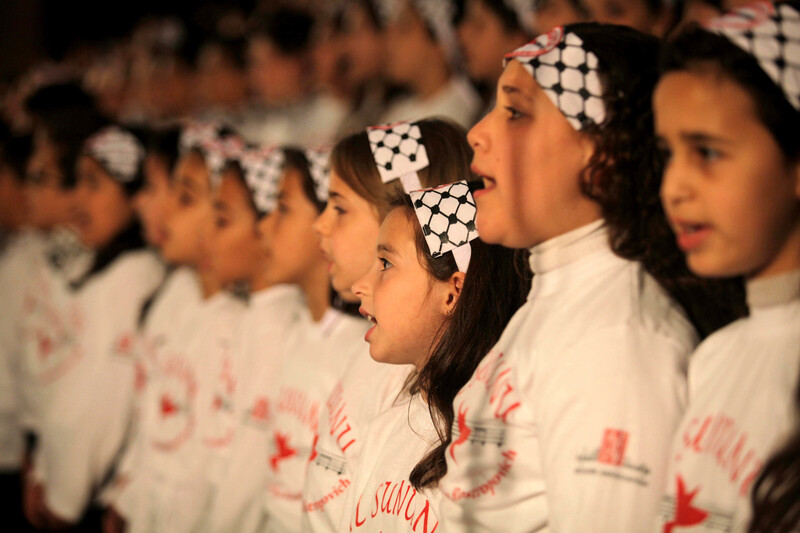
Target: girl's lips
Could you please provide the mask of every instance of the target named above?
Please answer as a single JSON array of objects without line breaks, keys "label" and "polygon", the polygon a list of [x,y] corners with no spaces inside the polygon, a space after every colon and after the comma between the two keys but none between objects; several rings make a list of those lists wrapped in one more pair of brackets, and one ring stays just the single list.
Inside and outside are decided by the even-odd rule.
[{"label": "girl's lips", "polygon": [[676,241],[679,248],[685,252],[689,253],[703,245],[711,233],[711,227],[704,224],[695,224],[675,221],[673,225],[676,233]]},{"label": "girl's lips", "polygon": [[365,333],[364,340],[369,343],[370,341],[370,337],[377,327],[377,325],[376,325],[372,327]]},{"label": "girl's lips", "polygon": [[491,178],[486,177],[482,176],[484,187],[473,192],[473,198],[477,199],[483,196],[492,192],[496,189],[496,182]]}]

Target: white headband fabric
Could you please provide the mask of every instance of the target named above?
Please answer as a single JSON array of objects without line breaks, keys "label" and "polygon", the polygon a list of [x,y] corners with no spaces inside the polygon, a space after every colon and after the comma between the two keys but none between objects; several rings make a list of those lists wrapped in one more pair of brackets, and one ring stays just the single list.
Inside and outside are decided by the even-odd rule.
[{"label": "white headband fabric", "polygon": [[222,172],[228,160],[239,158],[246,146],[244,140],[234,133],[226,133],[224,127],[218,124],[207,122],[193,122],[184,127],[179,142],[179,147],[182,154],[194,148],[202,153],[209,172],[209,176],[212,188],[218,186]]},{"label": "white headband fabric", "polygon": [[476,205],[467,182],[462,180],[457,182],[437,187],[410,192],[415,212],[421,226],[425,240],[432,257],[437,258],[448,252],[452,252],[459,270],[466,273],[471,255],[470,242],[479,236],[476,227]]},{"label": "white headband fabric", "polygon": [[419,125],[414,122],[405,121],[396,123],[367,127],[367,133],[371,150],[382,181],[387,184],[395,179],[400,180],[406,193],[423,188],[417,173],[428,166],[429,162]]},{"label": "white headband fabric", "polygon": [[505,56],[504,67],[512,60],[520,62],[575,129],[579,131],[590,125],[600,126],[604,122],[606,115],[605,105],[602,99],[603,89],[599,74],[599,61],[596,55],[586,48],[581,38],[573,32],[565,32],[564,28],[559,26]]},{"label": "white headband fabric", "polygon": [[761,68],[782,91],[789,102],[796,110],[800,111],[800,13],[788,5],[759,2],[738,9],[711,21],[705,26],[708,31],[724,37],[741,49],[755,58]]},{"label": "white headband fabric", "polygon": [[308,148],[303,151],[308,162],[309,170],[314,185],[315,193],[318,201],[322,203],[327,203],[329,197],[330,179],[330,156],[332,149],[329,145],[324,147]]},{"label": "white headband fabric", "polygon": [[137,137],[131,133],[117,126],[108,126],[88,138],[85,143],[83,153],[93,158],[117,181],[124,184],[130,183],[140,177],[140,172],[145,156],[145,149]]},{"label": "white headband fabric", "polygon": [[238,158],[246,185],[250,191],[253,202],[257,212],[261,216],[271,213],[274,209],[277,202],[280,181],[285,160],[282,149],[275,147],[251,147],[242,151]]}]

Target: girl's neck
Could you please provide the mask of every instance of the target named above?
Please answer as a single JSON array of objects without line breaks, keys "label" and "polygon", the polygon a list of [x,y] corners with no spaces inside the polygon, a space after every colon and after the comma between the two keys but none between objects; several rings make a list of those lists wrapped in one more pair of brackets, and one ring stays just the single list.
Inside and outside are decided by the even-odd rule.
[{"label": "girl's neck", "polygon": [[304,294],[307,306],[314,322],[319,322],[323,317],[330,306],[330,282],[324,263],[313,269],[299,284]]},{"label": "girl's neck", "polygon": [[254,274],[249,281],[249,288],[251,293],[255,293],[269,288],[274,285],[268,278],[267,274],[268,270],[263,265],[259,265]]},{"label": "girl's neck", "polygon": [[450,73],[449,69],[445,63],[441,63],[437,64],[432,61],[432,64],[420,70],[415,78],[409,84],[416,95],[422,100],[430,99],[446,86],[450,78]]},{"label": "girl's neck", "polygon": [[203,300],[208,300],[220,291],[221,287],[216,278],[207,271],[200,271],[198,274],[202,297]]},{"label": "girl's neck", "polygon": [[748,281],[752,280],[761,279],[777,276],[796,270],[800,270],[800,221],[797,221],[787,237],[782,247],[777,254],[767,266],[745,277]]}]

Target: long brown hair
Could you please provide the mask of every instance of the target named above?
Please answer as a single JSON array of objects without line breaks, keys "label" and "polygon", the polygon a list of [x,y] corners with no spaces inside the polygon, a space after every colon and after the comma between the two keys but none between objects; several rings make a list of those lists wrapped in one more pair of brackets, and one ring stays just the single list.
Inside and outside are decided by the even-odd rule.
[{"label": "long brown hair", "polygon": [[[429,358],[421,370],[410,377],[407,386],[410,393],[422,393],[427,399],[430,413],[440,442],[416,464],[409,478],[413,486],[418,489],[435,484],[444,476],[447,470],[445,452],[452,439],[452,428],[454,417],[453,401],[459,390],[466,384],[483,358],[497,342],[511,317],[524,303],[530,289],[532,276],[527,266],[527,251],[510,249],[497,245],[488,244],[477,239],[471,242],[472,251],[470,263],[458,301],[435,338]],[[422,230],[416,218],[410,198],[400,194],[391,204],[394,208],[402,209],[414,227],[416,248],[420,262],[434,280],[446,281],[459,270],[451,253],[433,259],[428,251]]]}]

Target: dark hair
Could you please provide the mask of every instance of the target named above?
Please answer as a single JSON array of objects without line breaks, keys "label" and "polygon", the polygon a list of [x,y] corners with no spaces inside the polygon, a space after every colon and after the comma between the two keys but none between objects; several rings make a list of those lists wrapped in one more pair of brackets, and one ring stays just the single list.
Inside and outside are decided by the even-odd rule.
[{"label": "dark hair", "polygon": [[[501,22],[503,30],[508,33],[520,33],[527,34],[527,31],[521,26],[521,22],[518,17],[516,12],[508,6],[507,1],[501,0],[479,0],[482,4],[492,12]],[[531,11],[533,11],[533,1],[531,1]]]},{"label": "dark hair", "polygon": [[574,31],[598,57],[607,117],[601,125],[589,125],[583,130],[595,142],[595,151],[584,173],[583,185],[585,195],[599,203],[609,230],[610,246],[619,257],[639,262],[683,308],[700,335],[704,337],[746,313],[743,285],[740,280],[728,281],[700,279],[689,270],[667,222],[659,196],[663,167],[663,162],[656,145],[651,104],[652,94],[658,78],[657,62],[660,40],[627,27],[592,23],[581,23],[568,26],[567,31]]},{"label": "dark hair", "polygon": [[[334,148],[330,158],[332,170],[357,194],[375,206],[381,219],[387,213],[393,200],[403,190],[398,180],[385,184],[382,181],[377,169],[366,132],[362,131],[345,137]],[[472,158],[472,151],[467,142],[465,131],[459,126],[445,119],[427,118],[416,122],[419,126],[429,159],[429,166],[418,173],[423,187],[432,187],[470,178],[470,166]]]},{"label": "dark hair", "polygon": [[[783,447],[768,460],[753,487],[751,499],[753,516],[747,532],[753,533],[788,533],[795,531],[800,521],[800,426],[796,426],[790,437]],[[795,412],[800,414],[800,380],[798,380],[794,401]]]},{"label": "dark hair", "polygon": [[170,178],[180,156],[179,149],[179,143],[181,132],[180,127],[170,127],[163,129],[150,129],[145,132],[144,137],[144,145],[147,155],[154,155],[162,159],[166,164]]},{"label": "dark hair", "polygon": [[58,163],[63,175],[62,188],[71,190],[76,184],[75,166],[82,151],[84,141],[90,136],[108,123],[95,106],[93,99],[74,82],[43,87],[31,95],[26,101],[26,108],[33,117],[36,129],[45,133],[47,138],[54,146],[58,155]]},{"label": "dark hair", "polygon": [[259,211],[255,204],[253,196],[253,192],[251,188],[247,183],[241,163],[237,160],[228,160],[223,167],[223,173],[227,171],[232,171],[234,177],[245,190],[247,198],[248,207],[253,211],[257,219],[265,215]]},{"label": "dark hair", "polygon": [[27,163],[32,151],[32,136],[25,134],[13,134],[5,122],[0,121],[0,166],[6,166],[11,170],[14,177],[18,182],[24,181]]},{"label": "dark hair", "polygon": [[[483,358],[498,341],[509,320],[525,301],[530,288],[531,278],[527,265],[527,252],[488,244],[476,239],[470,243],[472,250],[469,268],[456,305],[437,334],[428,360],[420,371],[410,376],[407,386],[410,393],[424,393],[427,399],[431,416],[440,441],[413,469],[409,479],[416,489],[436,484],[447,472],[445,452],[451,441],[454,416],[453,401],[457,393],[468,381]],[[432,278],[444,282],[459,270],[451,252],[434,259],[429,253],[423,232],[417,220],[410,197],[400,193],[391,203],[393,208],[402,210],[414,227],[416,248],[420,262]]]},{"label": "dark hair", "polygon": [[277,49],[281,53],[285,55],[301,55],[307,52],[311,45],[311,39],[314,22],[313,17],[304,9],[286,6],[269,9],[252,20],[250,34],[251,38],[260,37],[269,40]]}]

